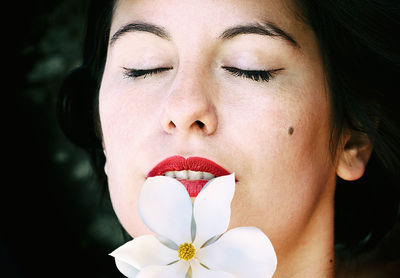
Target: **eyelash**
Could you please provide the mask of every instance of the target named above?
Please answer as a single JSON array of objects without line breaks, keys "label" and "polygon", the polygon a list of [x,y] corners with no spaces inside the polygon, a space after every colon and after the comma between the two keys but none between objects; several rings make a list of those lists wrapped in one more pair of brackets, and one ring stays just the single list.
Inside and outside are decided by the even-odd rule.
[{"label": "eyelash", "polygon": [[[282,68],[273,70],[244,70],[233,67],[221,67],[234,76],[247,78],[257,82],[269,82],[275,75],[277,71],[282,70]],[[141,77],[145,78],[154,74],[157,74],[171,69],[173,68],[169,68],[143,69],[135,69],[122,67],[125,71],[124,74],[126,77],[135,79]]]},{"label": "eyelash", "polygon": [[270,79],[274,78],[277,71],[282,70],[282,68],[278,69],[270,70],[244,70],[233,67],[221,67],[226,70],[230,73],[235,76],[247,78],[257,82],[268,82],[271,80]]},{"label": "eyelash", "polygon": [[165,68],[147,69],[137,69],[127,68],[123,67],[124,71],[125,70],[124,74],[126,77],[135,79],[141,77],[146,78],[146,76],[155,74],[160,73],[171,69],[173,68]]}]

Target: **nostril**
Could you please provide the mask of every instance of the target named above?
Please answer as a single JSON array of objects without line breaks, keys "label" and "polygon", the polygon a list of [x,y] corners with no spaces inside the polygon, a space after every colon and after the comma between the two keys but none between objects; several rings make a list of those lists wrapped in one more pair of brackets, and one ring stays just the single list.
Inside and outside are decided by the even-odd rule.
[{"label": "nostril", "polygon": [[172,129],[176,127],[175,123],[171,121],[170,120],[169,127],[170,128]]},{"label": "nostril", "polygon": [[204,123],[198,120],[195,122],[201,129],[204,127]]}]

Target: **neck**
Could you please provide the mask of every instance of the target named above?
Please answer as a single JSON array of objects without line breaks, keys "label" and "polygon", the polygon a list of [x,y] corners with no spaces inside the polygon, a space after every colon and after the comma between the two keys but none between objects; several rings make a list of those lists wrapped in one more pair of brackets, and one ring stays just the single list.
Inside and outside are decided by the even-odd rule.
[{"label": "neck", "polygon": [[273,278],[294,277],[298,278],[307,277],[330,278],[334,277],[334,192],[325,192],[324,196],[316,207],[315,211],[303,233],[297,238],[295,247],[293,246],[278,257],[278,268]]}]

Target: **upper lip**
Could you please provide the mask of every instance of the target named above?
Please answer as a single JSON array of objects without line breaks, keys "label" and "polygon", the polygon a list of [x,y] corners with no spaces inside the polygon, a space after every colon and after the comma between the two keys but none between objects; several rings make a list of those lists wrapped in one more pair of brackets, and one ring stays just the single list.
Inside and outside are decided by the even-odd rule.
[{"label": "upper lip", "polygon": [[173,156],[164,160],[159,163],[149,172],[147,176],[150,177],[158,176],[162,175],[166,172],[171,171],[176,171],[189,170],[194,171],[207,172],[212,174],[217,177],[231,174],[222,167],[216,163],[210,160],[200,157],[190,157],[186,159],[181,156]]}]

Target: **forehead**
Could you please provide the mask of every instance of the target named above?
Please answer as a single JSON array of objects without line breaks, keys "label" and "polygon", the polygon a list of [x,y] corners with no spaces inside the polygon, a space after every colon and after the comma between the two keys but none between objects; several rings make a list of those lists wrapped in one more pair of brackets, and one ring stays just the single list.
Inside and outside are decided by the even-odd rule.
[{"label": "forehead", "polygon": [[306,27],[304,23],[299,21],[294,12],[294,6],[290,0],[218,0],[151,0],[118,0],[115,6],[112,24],[110,33],[113,34],[122,26],[132,21],[140,21],[149,22],[164,27],[172,33],[178,31],[187,35],[199,34],[210,35],[222,32],[226,27],[240,24],[261,22],[271,22],[297,37],[301,41]]}]

